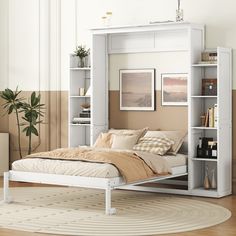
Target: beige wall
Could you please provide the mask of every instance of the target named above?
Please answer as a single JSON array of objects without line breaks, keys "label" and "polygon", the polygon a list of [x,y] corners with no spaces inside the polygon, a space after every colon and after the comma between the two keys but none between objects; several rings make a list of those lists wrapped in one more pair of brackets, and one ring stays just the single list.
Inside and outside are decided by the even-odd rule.
[{"label": "beige wall", "polygon": [[109,91],[109,104],[110,102],[109,111],[109,128],[124,128],[137,129],[145,127],[148,127],[153,130],[161,129],[162,130],[187,130],[188,120],[188,110],[186,106],[180,107],[161,106],[161,91],[156,91],[156,111],[144,112],[146,111],[120,111],[119,91]]}]

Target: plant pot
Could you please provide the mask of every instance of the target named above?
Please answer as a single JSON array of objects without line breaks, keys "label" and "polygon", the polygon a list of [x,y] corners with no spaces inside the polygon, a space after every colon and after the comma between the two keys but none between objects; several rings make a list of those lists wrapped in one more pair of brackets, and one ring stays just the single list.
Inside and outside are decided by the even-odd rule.
[{"label": "plant pot", "polygon": [[85,58],[78,58],[78,67],[82,68],[85,67]]}]

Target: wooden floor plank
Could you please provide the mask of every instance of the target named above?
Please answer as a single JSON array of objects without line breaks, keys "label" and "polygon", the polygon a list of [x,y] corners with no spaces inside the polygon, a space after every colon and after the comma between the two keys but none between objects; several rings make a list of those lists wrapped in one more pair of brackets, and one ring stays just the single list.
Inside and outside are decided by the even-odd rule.
[{"label": "wooden floor plank", "polygon": [[[232,212],[232,217],[227,221],[226,222],[216,226],[200,230],[192,231],[183,233],[173,234],[166,234],[162,236],[236,236],[236,195],[231,195],[233,196],[226,197],[219,199],[206,198],[194,197],[188,197],[196,200],[200,200],[209,202],[220,205],[227,208],[228,209]],[[19,231],[4,229],[0,228],[0,236],[46,236],[47,234],[30,233],[28,232]],[[12,187],[18,187],[47,186],[45,185],[34,184],[22,183],[12,182],[10,185]],[[0,187],[2,187],[2,182],[3,184],[2,178],[0,178]],[[55,235],[49,234],[52,236],[57,236],[59,235]]]}]

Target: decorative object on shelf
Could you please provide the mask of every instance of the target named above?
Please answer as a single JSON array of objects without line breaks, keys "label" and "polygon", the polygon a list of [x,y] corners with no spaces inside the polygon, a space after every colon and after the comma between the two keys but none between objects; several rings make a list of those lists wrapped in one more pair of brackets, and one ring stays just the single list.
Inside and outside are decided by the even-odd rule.
[{"label": "decorative object on shelf", "polygon": [[112,12],[111,11],[107,11],[105,16],[101,17],[103,25],[104,26],[109,27],[111,25],[112,17]]},{"label": "decorative object on shelf", "polygon": [[179,73],[173,74],[169,73],[171,74],[163,74],[161,75],[162,79],[162,106],[186,106],[187,104],[187,86],[188,74],[184,73]]},{"label": "decorative object on shelf", "polygon": [[109,11],[107,13],[106,11],[107,25],[108,26],[112,25],[111,24],[112,18],[112,13],[113,12]]},{"label": "decorative object on shelf", "polygon": [[131,69],[127,69],[123,70],[120,70],[120,110],[130,110],[155,111],[155,69],[135,69],[137,70]]},{"label": "decorative object on shelf", "polygon": [[201,62],[200,60],[199,64],[216,64],[217,62],[217,52],[214,50],[208,50],[204,52],[202,52],[201,57]]},{"label": "decorative object on shelf", "polygon": [[204,112],[204,114],[200,116],[200,122],[202,127],[206,126],[205,125],[206,115]]},{"label": "decorative object on shelf", "polygon": [[85,96],[85,88],[79,88],[79,96]]},{"label": "decorative object on shelf", "polygon": [[214,169],[216,168],[212,169],[212,173],[211,186],[212,189],[216,189],[217,187],[217,185],[215,173],[216,170]]},{"label": "decorative object on shelf", "polygon": [[92,94],[92,90],[90,85],[85,95],[87,96],[91,96]]},{"label": "decorative object on shelf", "polygon": [[217,96],[217,79],[215,78],[203,78],[202,81],[202,95],[207,96],[205,95],[210,96]]},{"label": "decorative object on shelf", "polygon": [[205,174],[204,181],[203,185],[204,183],[204,188],[208,190],[209,188],[210,190],[211,185],[210,187],[209,173],[209,168],[207,164],[205,167]]},{"label": "decorative object on shelf", "polygon": [[180,8],[181,2],[181,0],[178,0],[178,7],[176,11],[176,22],[180,22],[183,21],[183,9]]},{"label": "decorative object on shelf", "polygon": [[217,157],[217,141],[213,141],[213,138],[204,137],[200,137],[199,139],[199,143],[197,147],[197,158],[205,158],[216,159]]},{"label": "decorative object on shelf", "polygon": [[79,47],[78,45],[75,51],[74,50],[75,56],[77,56],[79,60],[78,61],[78,67],[81,68],[86,67],[88,66],[88,62],[89,58],[88,58],[90,54],[90,49],[86,49],[86,46],[84,46],[80,45]]},{"label": "decorative object on shelf", "polygon": [[88,103],[84,103],[80,106],[84,109],[90,109],[90,104]]},{"label": "decorative object on shelf", "polygon": [[103,16],[101,17],[102,23],[103,26],[107,26],[107,22],[106,24],[107,20],[107,17],[105,16]]}]

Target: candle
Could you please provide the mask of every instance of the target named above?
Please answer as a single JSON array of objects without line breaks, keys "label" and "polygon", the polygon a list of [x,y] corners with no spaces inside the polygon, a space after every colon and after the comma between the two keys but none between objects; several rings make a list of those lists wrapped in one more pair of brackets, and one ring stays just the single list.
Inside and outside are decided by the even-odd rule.
[{"label": "candle", "polygon": [[180,10],[180,0],[178,0],[178,10]]}]

